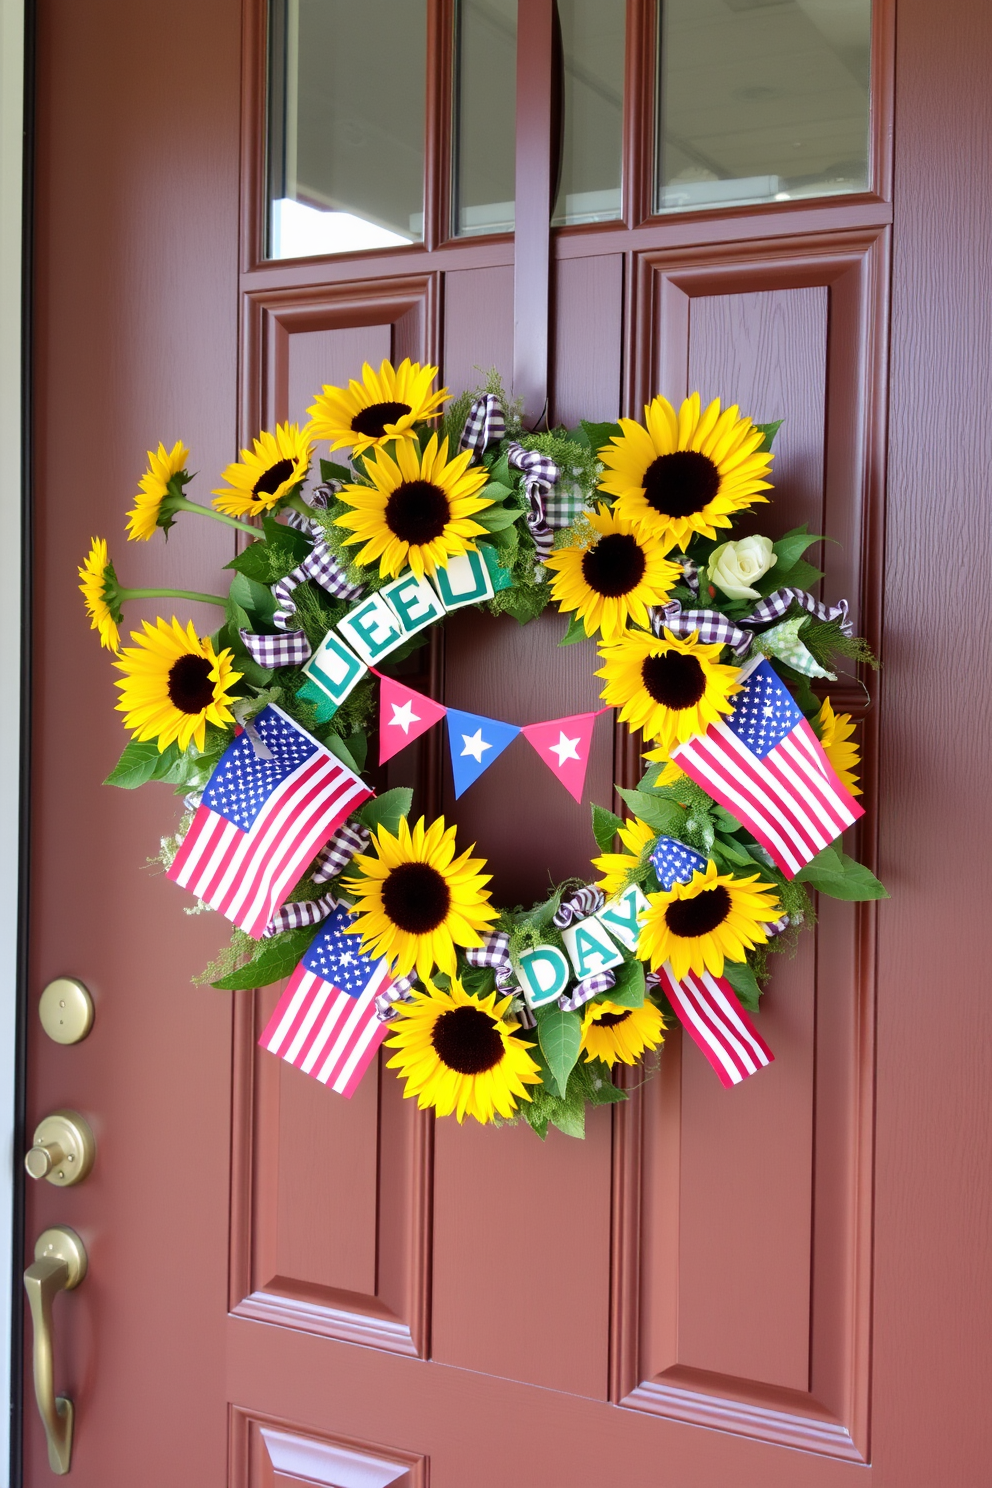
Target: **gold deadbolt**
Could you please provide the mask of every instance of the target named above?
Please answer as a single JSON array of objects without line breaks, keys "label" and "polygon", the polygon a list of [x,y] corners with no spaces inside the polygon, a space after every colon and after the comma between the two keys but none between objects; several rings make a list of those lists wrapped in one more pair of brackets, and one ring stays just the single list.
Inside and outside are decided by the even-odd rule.
[{"label": "gold deadbolt", "polygon": [[71,1110],[59,1110],[45,1118],[35,1129],[33,1143],[24,1160],[25,1169],[31,1178],[38,1180],[44,1178],[55,1186],[66,1187],[79,1183],[90,1172],[95,1154],[95,1141],[89,1125],[79,1113]]},{"label": "gold deadbolt", "polygon": [[44,1031],[53,1041],[65,1045],[75,1044],[86,1038],[93,1024],[94,1012],[92,1000],[86,987],[75,978],[61,977],[48,984],[42,993],[39,1004],[39,1015]]}]

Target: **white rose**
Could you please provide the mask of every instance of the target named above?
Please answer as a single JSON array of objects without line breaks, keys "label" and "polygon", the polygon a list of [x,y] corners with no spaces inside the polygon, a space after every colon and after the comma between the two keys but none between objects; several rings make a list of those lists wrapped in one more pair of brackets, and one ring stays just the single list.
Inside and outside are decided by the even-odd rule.
[{"label": "white rose", "polygon": [[737,541],[729,541],[718,546],[711,555],[707,570],[709,582],[731,599],[758,599],[760,594],[751,586],[778,562],[771,539],[763,536],[750,536]]}]

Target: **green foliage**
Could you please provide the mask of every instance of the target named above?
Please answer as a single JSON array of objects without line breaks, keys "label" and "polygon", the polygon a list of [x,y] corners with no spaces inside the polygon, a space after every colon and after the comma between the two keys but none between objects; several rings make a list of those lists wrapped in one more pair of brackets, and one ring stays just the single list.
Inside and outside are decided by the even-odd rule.
[{"label": "green foliage", "polygon": [[359,820],[372,831],[381,826],[395,836],[398,832],[401,818],[409,815],[412,803],[413,793],[412,789],[405,787],[398,787],[385,792],[366,802],[356,813]]},{"label": "green foliage", "polygon": [[354,471],[350,468],[329,460],[321,458],[319,462],[322,482],[327,483],[335,480],[350,484],[354,479]]},{"label": "green foliage", "polygon": [[744,1007],[751,1011],[758,1011],[761,989],[753,971],[747,962],[734,962],[727,960],[724,964],[724,976],[734,990]]},{"label": "green foliage", "polygon": [[588,639],[583,620],[576,614],[572,614],[569,619],[565,634],[558,643],[559,647],[569,646]]},{"label": "green foliage", "polygon": [[644,966],[639,959],[630,959],[615,969],[615,987],[599,995],[597,1000],[610,1002],[623,1007],[637,1008],[643,1006],[646,986]]},{"label": "green foliage", "polygon": [[561,474],[561,486],[564,490],[573,485],[580,493],[584,504],[591,502],[600,479],[601,467],[593,449],[576,442],[562,427],[551,431],[526,436],[520,441],[524,448],[538,451],[554,461]]},{"label": "green foliage", "polygon": [[875,670],[879,670],[880,664],[866,640],[861,637],[845,635],[841,629],[841,620],[823,621],[808,615],[799,632],[799,637],[816,661],[823,667],[832,669],[830,664],[838,656],[850,658]]},{"label": "green foliage", "polygon": [[139,742],[134,740],[127,744],[117,764],[104,783],[126,789],[134,789],[150,780],[179,786],[184,792],[204,787],[232,736],[226,731],[207,726],[204,751],[200,752],[192,742],[184,752],[175,741],[160,752],[156,741]]},{"label": "green foliage", "polygon": [[791,530],[773,544],[773,549],[777,557],[776,574],[789,571],[805,553],[810,546],[826,539],[816,535],[809,534],[806,525]]},{"label": "green foliage", "polygon": [[606,853],[612,852],[615,837],[622,824],[621,818],[605,808],[593,804],[592,809],[592,824],[593,834],[601,852]]},{"label": "green foliage", "polygon": [[[610,1069],[598,1059],[588,1063],[582,1060],[571,1070],[563,1099],[546,1085],[532,1088],[533,1096],[531,1103],[521,1103],[520,1115],[542,1139],[546,1138],[549,1125],[555,1126],[566,1135],[582,1139],[585,1134],[585,1107],[621,1102],[627,1099],[626,1093],[613,1086]],[[532,1057],[540,1052],[532,1050]]]},{"label": "green foliage", "polygon": [[784,421],[782,418],[771,422],[762,424],[756,422],[754,427],[762,431],[764,438],[762,443],[758,448],[762,450],[771,450],[775,436]]},{"label": "green foliage", "polygon": [[192,978],[193,985],[202,985],[215,983],[233,974],[247,964],[258,951],[260,943],[236,926],[232,931],[229,945],[221,949],[218,954],[201,973]]},{"label": "green foliage", "polygon": [[456,451],[475,395],[474,391],[466,390],[449,402],[442,417],[440,431],[441,437],[448,439],[449,455]]},{"label": "green foliage", "polygon": [[290,975],[310,945],[319,927],[309,926],[301,929],[288,931],[263,941],[255,942],[257,953],[245,966],[211,983],[220,990],[245,990],[263,987]]},{"label": "green foliage", "polygon": [[617,787],[618,793],[635,815],[655,831],[661,834],[679,836],[681,829],[685,822],[685,812],[675,801],[666,799],[659,794]]},{"label": "green foliage", "polygon": [[824,849],[796,875],[796,879],[809,884],[818,891],[836,899],[858,902],[890,897],[884,887],[869,869],[835,847],[831,846]]},{"label": "green foliage", "polygon": [[562,1010],[554,1006],[537,1011],[537,1030],[541,1049],[548,1066],[555,1088],[553,1093],[563,1095],[566,1090],[569,1075],[578,1058],[581,1044],[581,1018],[578,1012]]},{"label": "green foliage", "polygon": [[610,439],[621,436],[622,432],[619,423],[598,423],[582,420],[581,428],[587,440],[589,451],[596,456],[602,448],[609,445]]}]

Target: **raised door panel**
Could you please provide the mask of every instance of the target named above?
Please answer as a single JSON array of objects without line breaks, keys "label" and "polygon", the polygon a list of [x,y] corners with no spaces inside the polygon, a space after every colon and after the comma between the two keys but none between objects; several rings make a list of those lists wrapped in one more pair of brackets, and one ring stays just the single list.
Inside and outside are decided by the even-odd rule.
[{"label": "raised door panel", "polygon": [[231,1411],[231,1446],[228,1488],[322,1488],[426,1488],[428,1463],[422,1455],[337,1436],[235,1407]]},{"label": "raised door panel", "polygon": [[509,391],[512,381],[513,357],[513,268],[504,266],[447,271],[444,280],[444,351],[442,372],[444,381],[454,395],[477,386],[490,368],[496,367]]},{"label": "raised door panel", "polygon": [[573,427],[581,420],[608,421],[616,419],[620,412],[623,330],[623,257],[619,254],[562,259],[555,265],[555,290],[553,362],[554,372],[552,423]]}]

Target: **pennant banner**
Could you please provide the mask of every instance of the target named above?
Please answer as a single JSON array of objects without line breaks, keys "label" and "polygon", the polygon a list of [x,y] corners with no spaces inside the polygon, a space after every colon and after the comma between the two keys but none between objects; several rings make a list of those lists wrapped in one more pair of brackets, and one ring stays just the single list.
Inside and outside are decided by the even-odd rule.
[{"label": "pennant banner", "polygon": [[447,712],[447,720],[455,796],[460,797],[485,771],[521,731],[518,727],[480,715],[449,708]]},{"label": "pennant banner", "polygon": [[577,802],[581,803],[595,720],[606,708],[595,711],[525,726],[520,731]]},{"label": "pennant banner", "polygon": [[685,1029],[703,1053],[726,1089],[737,1084],[773,1062],[774,1056],[726,980],[705,972],[700,976],[690,972],[681,982],[677,982],[667,961],[661,971],[661,984]]},{"label": "pennant banner", "polygon": [[378,673],[380,680],[380,702],[379,725],[380,744],[379,763],[383,764],[445,716],[447,708],[393,678]]}]

